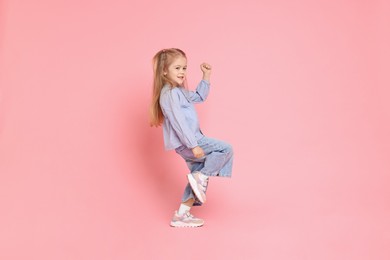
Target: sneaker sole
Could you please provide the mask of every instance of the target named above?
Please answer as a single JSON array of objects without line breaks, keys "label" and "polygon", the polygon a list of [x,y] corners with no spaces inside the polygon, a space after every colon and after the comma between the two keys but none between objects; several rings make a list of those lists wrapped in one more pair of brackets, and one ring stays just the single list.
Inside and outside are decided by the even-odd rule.
[{"label": "sneaker sole", "polygon": [[[193,174],[188,174],[187,177],[188,180],[190,185],[196,196],[199,200],[200,202],[204,203],[206,199],[206,195],[201,191],[199,190],[197,181],[195,179],[192,175]],[[202,192],[204,196],[204,200],[202,197]]]},{"label": "sneaker sole", "polygon": [[182,222],[171,222],[170,225],[172,227],[176,227],[180,228],[184,227],[188,227],[192,228],[201,227],[205,224],[204,223],[200,224],[190,224]]}]

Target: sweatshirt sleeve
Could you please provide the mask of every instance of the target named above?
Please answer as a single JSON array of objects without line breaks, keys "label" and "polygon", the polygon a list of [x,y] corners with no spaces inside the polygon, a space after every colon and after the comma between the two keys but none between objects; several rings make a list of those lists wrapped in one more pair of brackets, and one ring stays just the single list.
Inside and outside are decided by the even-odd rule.
[{"label": "sweatshirt sleeve", "polygon": [[209,92],[210,88],[210,84],[209,82],[205,80],[201,80],[197,87],[195,91],[188,91],[188,98],[194,103],[199,103],[203,102],[207,99]]},{"label": "sweatshirt sleeve", "polygon": [[165,118],[168,119],[173,128],[181,142],[188,148],[192,149],[198,145],[195,135],[190,129],[186,121],[185,117],[181,111],[180,98],[185,98],[180,96],[176,88],[173,89],[168,91],[165,96],[164,94],[163,102],[160,102],[165,115]]}]

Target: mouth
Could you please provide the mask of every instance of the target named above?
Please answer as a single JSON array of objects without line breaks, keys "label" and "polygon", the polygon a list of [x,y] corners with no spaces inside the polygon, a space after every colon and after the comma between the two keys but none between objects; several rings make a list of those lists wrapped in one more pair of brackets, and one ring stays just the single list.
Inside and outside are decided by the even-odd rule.
[{"label": "mouth", "polygon": [[184,80],[184,76],[179,76],[177,77],[181,80]]}]

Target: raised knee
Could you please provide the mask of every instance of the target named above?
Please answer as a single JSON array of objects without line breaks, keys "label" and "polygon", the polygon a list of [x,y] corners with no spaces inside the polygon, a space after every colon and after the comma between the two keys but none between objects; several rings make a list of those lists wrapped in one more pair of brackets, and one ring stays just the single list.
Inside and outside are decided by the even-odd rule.
[{"label": "raised knee", "polygon": [[226,148],[225,149],[226,153],[233,155],[233,149],[232,145],[228,144],[226,144]]}]

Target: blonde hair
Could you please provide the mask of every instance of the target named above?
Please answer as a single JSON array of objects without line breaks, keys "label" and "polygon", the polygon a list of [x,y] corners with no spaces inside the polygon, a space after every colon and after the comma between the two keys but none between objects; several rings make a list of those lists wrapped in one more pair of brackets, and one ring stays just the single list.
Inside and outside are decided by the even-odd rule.
[{"label": "blonde hair", "polygon": [[186,54],[182,50],[175,48],[168,49],[164,49],[155,54],[153,58],[153,74],[154,72],[153,87],[152,100],[150,108],[150,125],[157,127],[161,125],[164,119],[164,116],[161,109],[159,101],[160,97],[161,91],[164,85],[168,84],[172,87],[175,87],[175,82],[171,81],[165,74],[171,64],[177,57],[181,56],[186,58]]}]

